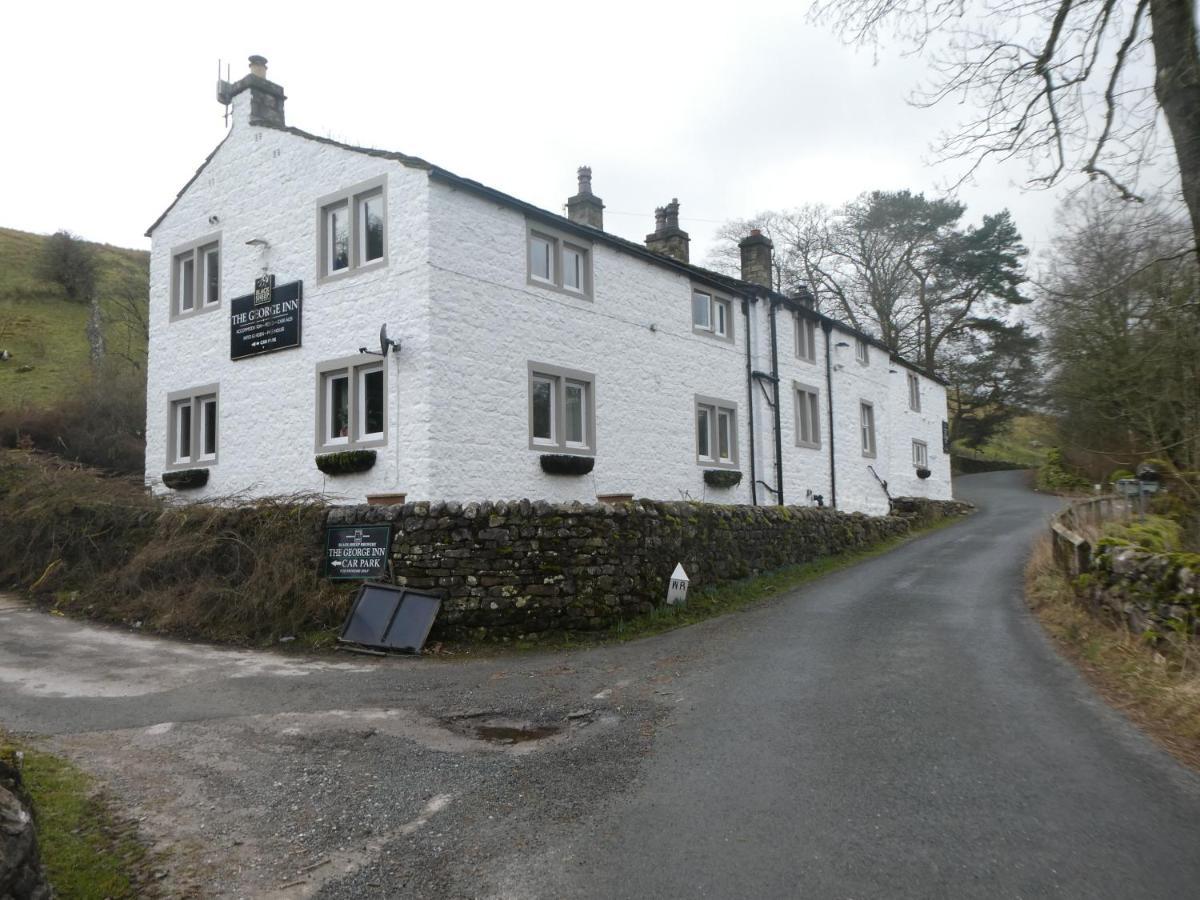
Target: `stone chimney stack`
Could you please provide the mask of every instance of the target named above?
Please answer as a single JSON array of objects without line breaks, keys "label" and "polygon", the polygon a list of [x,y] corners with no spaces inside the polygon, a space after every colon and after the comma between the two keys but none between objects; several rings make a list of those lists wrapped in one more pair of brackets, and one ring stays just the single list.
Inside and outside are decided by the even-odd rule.
[{"label": "stone chimney stack", "polygon": [[762,233],[760,229],[751,229],[751,234],[738,243],[741,256],[741,280],[764,287],[769,290],[773,288],[773,267],[772,263],[773,245],[772,241]]},{"label": "stone chimney stack", "polygon": [[674,258],[685,263],[689,262],[689,251],[690,239],[688,233],[679,228],[679,201],[674,197],[671,202],[664,207],[657,208],[655,212],[655,232],[647,236],[645,242],[648,249]]},{"label": "stone chimney stack", "polygon": [[249,95],[248,124],[285,127],[284,105],[286,98],[283,87],[267,79],[267,61],[265,57],[254,55],[249,57],[250,72],[238,81],[231,83],[222,80],[218,82],[217,98],[224,106],[234,102],[234,98],[248,91]]},{"label": "stone chimney stack", "polygon": [[592,194],[591,181],[592,174],[590,166],[582,166],[577,170],[578,178],[578,193],[567,200],[568,217],[571,221],[594,228],[598,230],[603,230],[603,213],[604,205],[600,198]]}]

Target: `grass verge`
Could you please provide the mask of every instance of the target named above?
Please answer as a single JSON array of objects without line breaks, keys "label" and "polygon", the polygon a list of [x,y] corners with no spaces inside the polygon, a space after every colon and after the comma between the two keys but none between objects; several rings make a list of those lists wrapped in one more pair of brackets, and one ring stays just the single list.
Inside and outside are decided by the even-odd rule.
[{"label": "grass verge", "polygon": [[1200,661],[1193,653],[1152,646],[1101,611],[1093,612],[1080,602],[1069,579],[1055,566],[1049,536],[1043,536],[1035,545],[1026,573],[1026,594],[1029,605],[1046,630],[1102,696],[1183,763],[1200,771]]},{"label": "grass verge", "polygon": [[65,759],[11,740],[0,731],[0,746],[23,752],[22,781],[33,803],[40,853],[47,877],[59,900],[93,900],[158,897],[150,853],[137,837],[135,824],[124,820],[118,815],[112,802],[95,784],[92,778]]},{"label": "grass verge", "polygon": [[916,528],[904,535],[884,541],[869,548],[827,556],[689,594],[687,604],[675,606],[657,606],[650,612],[620,621],[610,628],[596,631],[557,634],[538,640],[515,640],[507,643],[491,642],[484,643],[446,642],[436,651],[449,655],[534,650],[564,650],[640,639],[698,623],[768,601],[817,579],[886,553],[925,534],[945,528],[963,520],[957,517],[947,517],[931,524]]}]

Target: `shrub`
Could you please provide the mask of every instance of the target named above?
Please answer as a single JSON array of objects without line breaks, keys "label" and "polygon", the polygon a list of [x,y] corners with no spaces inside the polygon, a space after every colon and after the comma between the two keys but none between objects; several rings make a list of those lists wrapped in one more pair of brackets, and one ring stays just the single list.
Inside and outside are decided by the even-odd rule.
[{"label": "shrub", "polygon": [[1089,482],[1077,473],[1068,469],[1065,465],[1061,452],[1058,448],[1052,448],[1047,451],[1045,463],[1039,468],[1037,478],[1037,489],[1052,492],[1068,492],[1086,490],[1091,486]]},{"label": "shrub", "polygon": [[1163,516],[1149,515],[1142,520],[1136,520],[1128,523],[1110,522],[1105,525],[1102,531],[1101,546],[1119,545],[1132,546],[1155,553],[1165,553],[1180,550],[1182,542],[1182,527],[1176,522]]},{"label": "shrub", "polygon": [[144,472],[145,456],[144,430],[146,419],[144,374],[136,371],[107,367],[81,384],[77,394],[48,409],[25,408],[0,411],[0,447],[24,447],[58,455],[66,459],[124,474],[140,474]]},{"label": "shrub", "polygon": [[45,239],[38,265],[38,273],[42,279],[61,285],[70,301],[85,302],[91,299],[96,287],[97,269],[95,254],[91,246],[68,231],[61,230]]}]

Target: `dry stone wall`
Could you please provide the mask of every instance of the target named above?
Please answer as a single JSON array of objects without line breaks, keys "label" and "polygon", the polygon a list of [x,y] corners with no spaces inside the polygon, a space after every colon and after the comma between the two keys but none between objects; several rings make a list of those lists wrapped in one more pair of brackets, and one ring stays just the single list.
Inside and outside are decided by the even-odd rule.
[{"label": "dry stone wall", "polygon": [[35,827],[31,807],[22,785],[20,771],[16,760],[0,754],[0,900],[49,900],[53,896],[40,862]]},{"label": "dry stone wall", "polygon": [[1200,633],[1200,555],[1183,553],[1153,553],[1137,548],[1102,543],[1089,573],[1080,579],[1080,587],[1095,606],[1109,609],[1138,634],[1149,631],[1161,636],[1176,635],[1195,636]]},{"label": "dry stone wall", "polygon": [[329,524],[394,521],[393,561],[397,582],[418,589],[441,589],[446,598],[434,633],[446,637],[531,635],[549,631],[596,629],[647,611],[664,600],[669,573],[681,561],[691,580],[691,591],[844,551],[860,549],[908,532],[913,523],[962,512],[964,505],[921,500],[904,515],[875,517],[807,507],[760,507],[642,500],[613,505],[553,504],[524,500],[513,502],[421,502],[392,507],[343,507],[330,510]]}]

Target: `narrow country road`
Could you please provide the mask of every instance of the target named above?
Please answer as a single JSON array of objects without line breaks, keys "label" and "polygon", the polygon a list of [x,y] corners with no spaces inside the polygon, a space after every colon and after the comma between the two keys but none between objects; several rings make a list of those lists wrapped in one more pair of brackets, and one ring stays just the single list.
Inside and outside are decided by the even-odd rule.
[{"label": "narrow country road", "polygon": [[1029,545],[1059,501],[1028,492],[1019,472],[961,478],[956,492],[981,507],[974,517],[745,612],[631,644],[573,652],[461,661],[297,657],[183,645],[75,623],[0,602],[0,726],[32,734],[97,773],[171,860],[166,885],[177,896],[599,898],[1191,897],[1200,881],[1200,778],[1183,769],[1099,700],[1054,650],[1023,605],[1022,572]]}]

